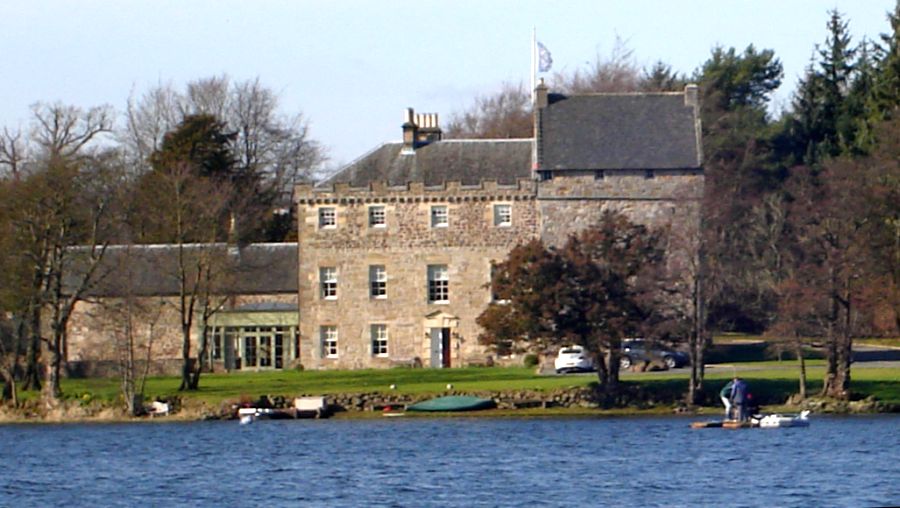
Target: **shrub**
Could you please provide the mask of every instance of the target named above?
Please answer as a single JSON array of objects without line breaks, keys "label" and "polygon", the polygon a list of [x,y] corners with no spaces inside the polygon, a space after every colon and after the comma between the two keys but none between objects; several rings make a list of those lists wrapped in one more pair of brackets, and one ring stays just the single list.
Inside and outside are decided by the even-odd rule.
[{"label": "shrub", "polygon": [[539,357],[535,354],[531,353],[524,356],[523,362],[524,366],[529,368],[538,366],[539,361]]}]

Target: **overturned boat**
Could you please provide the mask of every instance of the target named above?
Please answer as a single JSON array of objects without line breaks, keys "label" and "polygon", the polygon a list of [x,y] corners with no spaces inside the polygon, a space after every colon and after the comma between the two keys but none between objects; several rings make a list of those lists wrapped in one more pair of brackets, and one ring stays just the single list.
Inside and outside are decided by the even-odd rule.
[{"label": "overturned boat", "polygon": [[470,411],[494,408],[496,405],[492,399],[487,399],[470,396],[444,396],[420,402],[407,407],[407,411],[426,411],[430,412],[453,411]]}]

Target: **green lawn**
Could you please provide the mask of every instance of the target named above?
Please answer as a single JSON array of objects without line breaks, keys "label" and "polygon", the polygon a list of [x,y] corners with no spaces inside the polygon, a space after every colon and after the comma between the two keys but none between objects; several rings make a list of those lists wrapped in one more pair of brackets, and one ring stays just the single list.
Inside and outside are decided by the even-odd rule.
[{"label": "green lawn", "polygon": [[[503,368],[419,369],[402,368],[343,371],[306,371],[250,372],[223,374],[206,374],[202,376],[199,391],[185,395],[212,403],[244,396],[254,398],[264,394],[281,395],[380,392],[394,392],[412,394],[442,393],[450,383],[455,391],[496,391],[520,389],[542,390],[585,385],[597,378],[590,376],[538,376],[528,367]],[[119,388],[115,379],[67,379],[63,381],[63,391],[74,396],[90,393],[92,397],[110,400],[117,398]],[[176,394],[180,379],[172,377],[148,378],[146,393],[151,396]],[[390,385],[395,385],[397,389],[391,390]]]},{"label": "green lawn", "polygon": [[[530,390],[545,391],[559,388],[585,386],[597,380],[594,375],[544,376],[536,375],[533,369],[521,367],[501,368],[472,368],[455,369],[414,369],[402,368],[385,370],[248,372],[227,374],[206,374],[201,379],[199,392],[179,394],[211,404],[217,404],[224,400],[236,400],[244,397],[255,399],[262,395],[286,395],[379,392],[392,392],[390,385],[396,385],[396,392],[407,394],[438,394],[446,391],[447,384],[452,384],[455,391],[480,392],[515,390]],[[735,369],[723,366],[708,369],[706,376],[708,396],[706,403],[717,405],[717,391],[736,372],[746,379],[762,404],[778,404],[797,391],[797,370],[794,362],[766,362],[733,363]],[[870,368],[856,364],[852,371],[852,388],[857,398],[874,395],[881,400],[900,404],[900,368]],[[686,389],[688,373],[679,372],[623,373],[622,380],[628,386],[650,396],[657,402],[668,403],[678,401]],[[96,398],[112,401],[119,399],[119,385],[116,379],[64,379],[62,387],[67,396]],[[176,394],[180,379],[172,377],[161,377],[148,379],[146,394],[149,398]],[[824,370],[821,362],[814,361],[808,367],[808,385],[811,394],[820,388]],[[38,394],[23,394],[28,398]]]}]

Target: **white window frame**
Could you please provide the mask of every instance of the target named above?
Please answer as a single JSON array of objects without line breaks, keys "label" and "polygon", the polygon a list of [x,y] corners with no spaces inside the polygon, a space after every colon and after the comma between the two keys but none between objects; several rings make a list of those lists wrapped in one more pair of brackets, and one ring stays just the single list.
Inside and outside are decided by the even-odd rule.
[{"label": "white window frame", "polygon": [[[495,227],[512,227],[512,204],[508,203],[497,203],[493,205],[493,221]],[[504,212],[500,210],[506,210]]]},{"label": "white window frame", "polygon": [[385,266],[383,265],[369,265],[369,287],[370,297],[377,299],[387,299],[387,286],[388,278]]},{"label": "white window frame", "polygon": [[373,205],[368,208],[368,223],[370,228],[386,228],[386,207],[383,205]]},{"label": "white window frame", "polygon": [[449,302],[449,269],[447,265],[428,265],[427,270],[427,275],[428,283],[427,290],[428,292],[427,297],[429,303],[445,304]]},{"label": "white window frame", "polygon": [[318,210],[318,224],[320,229],[335,229],[337,225],[337,211],[335,207],[320,207]]},{"label": "white window frame", "polygon": [[325,300],[336,300],[338,296],[338,272],[336,267],[320,267],[319,270],[320,292],[320,297]]},{"label": "white window frame", "polygon": [[320,335],[322,355],[323,358],[339,358],[338,345],[338,331],[336,326],[332,325],[324,325],[320,327]]},{"label": "white window frame", "polygon": [[389,346],[387,324],[372,324],[370,328],[372,351],[372,355],[376,357],[389,357]]},{"label": "white window frame", "polygon": [[432,205],[430,209],[430,223],[432,228],[447,228],[449,225],[449,209],[447,205]]}]

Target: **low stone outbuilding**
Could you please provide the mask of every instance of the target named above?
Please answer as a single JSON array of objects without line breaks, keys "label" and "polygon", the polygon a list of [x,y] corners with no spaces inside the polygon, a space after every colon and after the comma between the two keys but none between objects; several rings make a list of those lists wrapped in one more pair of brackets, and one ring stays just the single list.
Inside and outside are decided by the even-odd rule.
[{"label": "low stone outbuilding", "polygon": [[[139,363],[149,359],[152,373],[178,373],[182,364],[181,291],[183,285],[189,294],[196,287],[196,304],[191,332],[191,356],[196,358],[204,339],[208,342],[207,353],[201,360],[212,370],[255,370],[278,369],[294,365],[298,356],[297,243],[253,244],[240,247],[217,244],[109,246],[85,300],[78,303],[70,321],[66,357],[70,375],[109,375],[114,373],[130,347]],[[180,266],[186,267],[186,280],[195,280],[199,266],[208,267],[197,286],[180,284]]]}]

